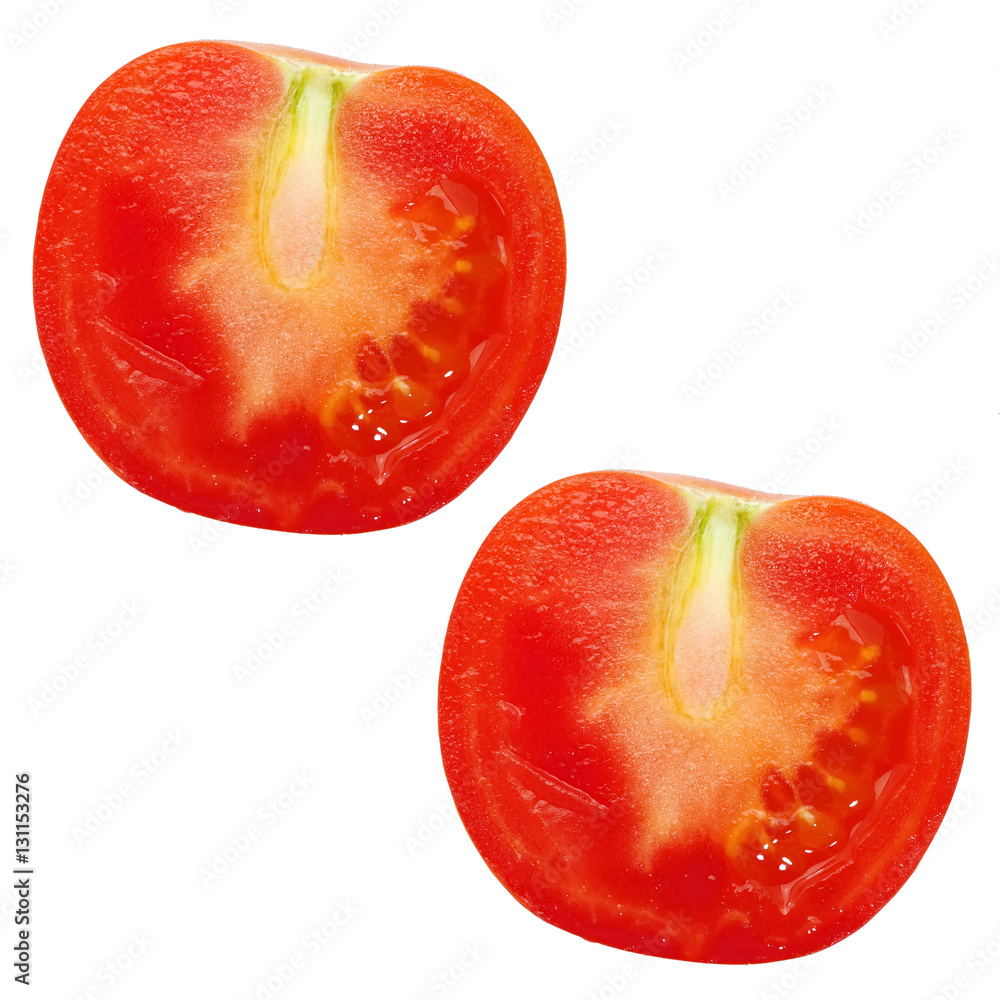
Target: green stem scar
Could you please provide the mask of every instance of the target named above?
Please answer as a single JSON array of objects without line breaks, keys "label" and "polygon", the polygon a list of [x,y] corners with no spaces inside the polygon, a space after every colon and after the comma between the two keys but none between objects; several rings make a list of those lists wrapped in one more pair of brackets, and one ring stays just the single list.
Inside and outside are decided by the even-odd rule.
[{"label": "green stem scar", "polygon": [[740,556],[744,531],[766,503],[683,488],[694,509],[689,532],[667,583],[663,644],[664,685],[678,713],[698,722],[715,718],[726,709],[740,676],[742,604]]},{"label": "green stem scar", "polygon": [[342,72],[328,66],[272,57],[287,79],[287,94],[265,145],[257,201],[260,256],[273,282],[288,291],[309,288],[318,280],[327,250],[332,246],[336,208],[336,183],[337,173],[335,127],[339,106],[345,94],[363,74]]}]

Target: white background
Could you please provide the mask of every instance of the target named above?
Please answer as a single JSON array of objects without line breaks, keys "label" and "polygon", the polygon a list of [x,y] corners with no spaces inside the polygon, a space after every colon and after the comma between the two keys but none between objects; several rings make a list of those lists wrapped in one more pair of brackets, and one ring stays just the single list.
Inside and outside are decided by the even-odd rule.
[{"label": "white background", "polygon": [[[586,0],[557,23],[555,1],[394,0],[395,13],[371,21],[388,0],[170,0],[47,0],[55,15],[29,38],[23,17],[45,21],[42,1],[4,0],[0,64],[4,99],[0,263],[4,334],[0,348],[0,612],[3,624],[2,823],[13,824],[13,773],[30,770],[34,795],[34,996],[264,998],[275,967],[303,957],[280,997],[494,998],[681,997],[995,997],[1000,968],[976,965],[977,948],[1000,954],[996,776],[1000,583],[997,530],[999,280],[958,291],[1000,247],[999,11],[990,0],[908,0],[892,26],[893,0],[642,3],[637,0]],[[867,927],[810,962],[727,968],[635,959],[552,928],[514,902],[487,870],[451,812],[434,728],[437,651],[462,574],[495,520],[530,491],[569,473],[616,466],[692,474],[752,487],[784,476],[783,491],[855,497],[907,522],[942,566],[971,630],[976,708],[958,807],[905,888]],[[217,37],[281,43],[376,62],[442,65],[488,84],[523,116],[560,180],[569,241],[569,278],[559,350],[533,406],[501,458],[445,510],[403,528],[357,537],[300,537],[214,524],[143,496],[107,473],[68,420],[40,363],[29,291],[34,220],[48,168],[72,116],[99,81],[139,53],[175,41]],[[220,878],[206,886],[198,873],[253,823],[263,832]],[[244,684],[233,671],[285,621],[295,634]],[[29,704],[82,651],[91,664],[41,712]],[[311,786],[269,827],[260,812],[304,771]],[[753,342],[743,330],[783,290],[795,304]],[[4,995],[11,975],[11,889],[0,888]],[[142,612],[103,653],[97,636],[129,601]],[[343,904],[357,914],[323,946],[303,944]],[[416,679],[370,723],[377,701],[409,666]],[[469,948],[481,954],[458,982],[446,971]],[[750,162],[735,193],[720,188],[755,148],[760,167]],[[110,814],[105,800],[125,781],[133,794]],[[918,333],[939,308],[947,320],[933,339]],[[0,835],[2,871],[13,867],[11,834]],[[638,270],[654,250],[670,259],[654,273]],[[174,732],[185,742],[174,753],[151,756]],[[922,344],[901,367],[891,360],[907,341]],[[777,124],[813,94],[797,127]],[[878,196],[896,182],[895,202],[879,214]],[[849,233],[869,203],[880,217]],[[951,135],[943,152],[924,154],[938,135]],[[701,369],[706,392],[686,399]],[[321,589],[314,613],[299,602]]]}]

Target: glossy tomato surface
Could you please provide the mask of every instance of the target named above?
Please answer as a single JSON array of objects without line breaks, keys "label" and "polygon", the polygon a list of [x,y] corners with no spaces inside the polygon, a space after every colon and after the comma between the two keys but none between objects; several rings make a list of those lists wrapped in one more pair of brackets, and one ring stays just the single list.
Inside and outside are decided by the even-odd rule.
[{"label": "glossy tomato surface", "polygon": [[58,393],[85,438],[119,476],[146,493],[189,511],[248,525],[307,532],[357,532],[409,522],[449,502],[479,475],[507,443],[539,385],[556,337],[565,281],[565,240],[561,213],[549,169],[525,125],[505,103],[480,85],[445,70],[364,66],[297,50],[222,42],[178,44],[143,55],[116,72],[85,102],[58,151],[40,208],[33,286],[41,344]]},{"label": "glossy tomato surface", "polygon": [[608,471],[576,476],[544,487],[513,509],[485,540],[464,580],[448,628],[439,689],[440,735],[446,773],[464,825],[491,870],[515,897],[543,919],[593,941],[652,955],[706,962],[754,963],[800,956],[837,942],[869,920],[909,877],[940,823],[958,780],[971,708],[968,652],[958,610],[941,572],[916,539],[895,520],[845,498],[768,496],[701,480]]}]

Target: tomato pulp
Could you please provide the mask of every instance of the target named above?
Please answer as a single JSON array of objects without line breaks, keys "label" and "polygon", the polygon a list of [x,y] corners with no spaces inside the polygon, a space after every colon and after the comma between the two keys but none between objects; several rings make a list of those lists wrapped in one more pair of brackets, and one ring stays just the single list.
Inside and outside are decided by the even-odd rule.
[{"label": "tomato pulp", "polygon": [[418,67],[370,67],[297,50],[219,42],[178,44],[143,55],[113,74],[85,103],[59,149],[43,198],[35,248],[34,291],[40,339],[57,391],[84,437],[117,474],[140,490],[180,508],[232,522],[294,531],[355,532],[410,522],[453,499],[481,473],[509,440],[538,387],[554,346],[565,284],[565,238],[557,195],[541,152],[515,112],[485,88],[452,72]]},{"label": "tomato pulp", "polygon": [[966,742],[970,703],[968,651],[958,610],[941,572],[916,539],[893,519],[851,500],[764,495],[697,479],[608,472],[580,475],[546,486],[514,508],[485,540],[465,577],[449,623],[439,687],[439,724],[445,770],[464,825],[491,870],[515,897],[543,919],[591,940],[641,953],[704,962],[753,963],[801,956],[836,942],[868,921],[909,877],[941,822],[957,781]]}]

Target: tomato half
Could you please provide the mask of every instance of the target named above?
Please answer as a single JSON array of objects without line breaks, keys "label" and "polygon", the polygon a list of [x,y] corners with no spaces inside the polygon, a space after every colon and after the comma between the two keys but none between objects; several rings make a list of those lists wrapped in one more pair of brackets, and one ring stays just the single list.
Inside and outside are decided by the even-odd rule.
[{"label": "tomato half", "polygon": [[41,344],[58,392],[87,441],[120,477],[150,495],[188,511],[238,523],[295,531],[352,532],[397,525],[427,514],[457,496],[498,455],[521,419],[545,371],[556,337],[565,281],[565,241],[561,212],[549,169],[526,127],[503,101],[471,80],[439,69],[364,66],[297,50],[222,42],[173,45],[142,56],[116,72],[86,101],[61,145],[44,194],[36,239],[34,289]]},{"label": "tomato half", "polygon": [[488,866],[514,896],[540,917],[588,939],[636,952],[701,962],[750,963],[797,957],[830,945],[863,925],[890,899],[914,869],[945,814],[963,759],[971,705],[968,652],[958,610],[940,570],[915,538],[889,517],[848,499],[764,495],[697,479],[607,471],[576,476],[545,487],[516,506],[485,539],[462,584],[447,631],[439,690],[440,737],[446,772],[461,818]]}]

